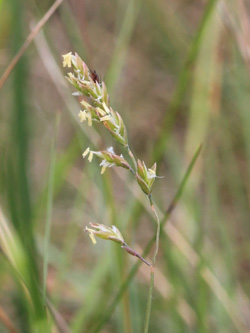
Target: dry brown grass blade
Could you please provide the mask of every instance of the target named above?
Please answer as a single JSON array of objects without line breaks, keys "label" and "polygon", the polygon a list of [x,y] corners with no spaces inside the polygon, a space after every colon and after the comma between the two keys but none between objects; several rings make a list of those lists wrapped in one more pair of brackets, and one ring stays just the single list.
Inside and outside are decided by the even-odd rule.
[{"label": "dry brown grass blade", "polygon": [[[215,275],[208,267],[204,266],[200,272],[201,276],[221,303],[238,330],[238,332],[246,332],[243,318],[241,317],[236,304],[234,302],[230,297],[220,281]],[[189,243],[174,225],[168,223],[164,228],[165,233],[189,262],[192,267],[196,268],[201,260],[200,256],[197,254]]]},{"label": "dry brown grass blade", "polygon": [[229,4],[225,1],[221,3],[221,13],[222,19],[227,28],[233,32],[234,36],[239,48],[239,50],[246,64],[246,67],[250,75],[250,25],[249,14],[245,5],[244,0],[239,0],[235,2],[235,7],[234,11],[230,10]]},{"label": "dry brown grass blade", "polygon": [[30,44],[41,29],[44,25],[49,19],[64,0],[56,0],[54,3],[39,22],[37,24],[28,36],[23,45],[15,56],[10,63],[8,67],[7,67],[0,80],[0,89],[2,88],[9,76],[20,59]]},{"label": "dry brown grass blade", "polygon": [[11,320],[6,313],[2,307],[0,307],[0,320],[7,329],[8,329],[9,333],[17,333],[17,331],[13,325]]}]

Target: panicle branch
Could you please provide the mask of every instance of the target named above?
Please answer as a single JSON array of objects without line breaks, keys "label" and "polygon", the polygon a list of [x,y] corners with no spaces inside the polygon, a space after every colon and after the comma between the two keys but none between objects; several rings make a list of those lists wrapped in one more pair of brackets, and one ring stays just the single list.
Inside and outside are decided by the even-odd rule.
[{"label": "panicle branch", "polygon": [[[104,126],[115,140],[125,148],[133,162],[133,168],[130,164],[123,156],[115,153],[113,147],[110,147],[106,150],[98,151],[94,151],[88,148],[82,154],[83,158],[88,157],[88,161],[91,162],[95,154],[102,160],[100,164],[101,168],[101,175],[108,168],[115,166],[124,168],[132,172],[136,179],[138,184],[142,190],[147,196],[151,203],[152,188],[156,177],[156,162],[151,168],[147,168],[144,162],[138,159],[137,162],[129,147],[126,127],[120,114],[112,109],[110,105],[110,100],[105,83],[99,77],[95,71],[91,71],[77,53],[73,55],[71,51],[67,54],[63,55],[63,66],[73,70],[67,74],[66,79],[73,85],[76,90],[73,94],[79,96],[84,96],[88,99],[83,99],[80,103],[82,107],[78,115],[80,123],[87,122],[88,126],[92,126],[94,121]],[[88,231],[93,242],[96,243],[94,235],[106,239],[110,239],[121,244],[122,248],[126,250],[129,254],[136,256],[150,266],[150,264],[125,243],[119,231],[115,226],[107,227],[103,225],[91,223],[92,229],[86,227],[85,231]]]}]

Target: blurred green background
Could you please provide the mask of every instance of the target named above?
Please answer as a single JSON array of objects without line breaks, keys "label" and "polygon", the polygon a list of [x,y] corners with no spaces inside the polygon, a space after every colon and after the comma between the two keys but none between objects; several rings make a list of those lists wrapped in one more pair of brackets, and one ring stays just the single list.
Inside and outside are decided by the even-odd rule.
[{"label": "blurred green background", "polygon": [[[144,263],[129,281],[127,288],[120,288],[138,259],[129,256],[116,244],[100,240],[93,246],[84,228],[90,221],[118,226],[128,243],[141,253],[155,232],[155,221],[148,211],[148,204],[133,178],[123,169],[110,169],[101,177],[97,158],[91,164],[81,158],[81,153],[88,147],[100,150],[114,144],[108,134],[99,127],[89,128],[76,120],[80,106],[65,78],[66,72],[62,67],[62,54],[76,51],[91,69],[95,69],[107,85],[112,107],[121,114],[127,126],[130,144],[136,156],[150,166],[157,160],[159,176],[165,176],[155,182],[153,194],[160,216],[165,212],[177,191],[198,146],[202,143],[203,148],[180,199],[161,235],[160,251],[158,257],[150,328],[150,332],[250,332],[250,218],[249,214],[250,162],[250,1],[180,0],[112,0],[108,1],[64,0],[24,54],[1,90],[0,129],[0,332],[141,332],[145,318],[146,304],[150,271]],[[54,3],[50,0],[1,0],[0,5],[0,70],[2,74],[36,23]],[[117,152],[122,153],[121,147],[115,145]]]}]

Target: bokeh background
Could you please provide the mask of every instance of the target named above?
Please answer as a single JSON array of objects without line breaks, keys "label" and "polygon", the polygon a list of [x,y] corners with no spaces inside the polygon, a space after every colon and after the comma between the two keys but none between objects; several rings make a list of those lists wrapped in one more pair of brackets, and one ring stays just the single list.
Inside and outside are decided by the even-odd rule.
[{"label": "bokeh background", "polygon": [[[78,98],[71,95],[73,91],[65,79],[66,71],[62,66],[62,54],[76,51],[91,69],[95,69],[107,85],[112,107],[121,114],[127,126],[130,145],[136,156],[150,166],[157,160],[159,178],[155,182],[153,194],[160,216],[164,214],[178,190],[189,165],[199,145],[203,144],[202,150],[179,200],[162,232],[160,250],[158,258],[150,328],[150,332],[250,332],[250,223],[249,208],[250,164],[250,1],[180,0],[109,0],[64,0],[24,54],[1,90],[0,131],[0,332],[141,332],[144,323],[150,271],[143,263],[125,288],[120,288],[138,259],[129,256],[116,245],[99,239],[94,247],[84,229],[89,221],[118,226],[128,243],[141,253],[155,232],[156,225],[148,209],[148,203],[132,176],[122,169],[108,169],[104,176],[100,175],[99,159],[95,159],[91,164],[81,158],[81,153],[88,147],[99,150],[114,145],[117,152],[124,153],[119,145],[114,144],[107,132],[97,126],[90,128],[76,120],[80,107]],[[0,5],[0,72],[4,71],[38,21],[54,2],[50,0],[1,0]],[[152,255],[152,250],[147,256],[148,261]]]}]

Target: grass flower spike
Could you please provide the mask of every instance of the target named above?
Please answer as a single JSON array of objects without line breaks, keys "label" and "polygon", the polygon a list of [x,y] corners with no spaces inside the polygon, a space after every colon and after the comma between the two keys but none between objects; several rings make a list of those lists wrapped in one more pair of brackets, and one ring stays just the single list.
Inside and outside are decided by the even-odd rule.
[{"label": "grass flower spike", "polygon": [[110,227],[100,224],[90,222],[89,225],[90,223],[91,228],[87,227],[85,227],[85,231],[88,232],[90,237],[93,244],[96,244],[96,241],[95,236],[106,240],[110,240],[115,242],[121,245],[121,248],[125,250],[128,253],[133,256],[135,256],[141,260],[149,266],[152,266],[134,250],[127,245],[121,233],[116,226],[113,225]]},{"label": "grass flower spike", "polygon": [[147,168],[144,162],[140,160],[136,160],[129,146],[126,127],[120,114],[112,109],[110,105],[110,100],[105,83],[100,79],[95,71],[91,71],[88,67],[77,54],[74,55],[70,52],[64,56],[63,66],[72,68],[72,72],[68,72],[67,80],[74,86],[77,91],[74,95],[85,96],[87,100],[84,99],[80,102],[83,108],[79,112],[78,116],[81,123],[87,122],[88,126],[92,126],[95,121],[106,128],[110,134],[118,143],[122,145],[130,157],[133,163],[133,168],[130,164],[122,155],[117,155],[112,147],[102,151],[93,151],[88,148],[82,154],[83,158],[87,157],[90,163],[95,155],[102,159],[100,166],[102,167],[101,174],[108,168],[115,166],[124,168],[132,172],[136,179],[138,184],[143,192],[147,195],[152,210],[155,215],[157,224],[155,247],[155,251],[152,260],[152,265],[150,264],[135,251],[126,244],[119,230],[114,226],[110,227],[100,224],[90,223],[91,228],[87,227],[85,228],[94,244],[96,243],[95,236],[108,240],[112,240],[120,244],[123,249],[129,254],[137,257],[151,267],[151,273],[145,324],[145,328],[144,333],[148,332],[151,308],[154,279],[154,268],[159,247],[160,221],[152,199],[152,188],[156,177],[156,162],[151,168]]},{"label": "grass flower spike", "polygon": [[90,225],[92,228],[85,227],[85,231],[88,232],[93,243],[96,244],[96,240],[94,241],[92,240],[96,238],[93,237],[96,236],[103,239],[115,241],[115,242],[120,244],[122,245],[124,244],[124,240],[120,232],[116,226],[109,227],[102,224],[90,223]]},{"label": "grass flower spike", "polygon": [[132,169],[128,162],[126,161],[122,155],[119,155],[121,156],[115,154],[114,151],[113,147],[110,147],[106,149],[108,150],[102,151],[91,151],[90,148],[87,148],[82,155],[84,159],[86,156],[90,156],[88,158],[89,162],[91,162],[93,157],[93,155],[95,155],[102,159],[102,163],[101,161],[100,166],[102,166],[101,174],[103,174],[107,167],[111,167],[115,166],[124,168],[132,171]]},{"label": "grass flower spike", "polygon": [[77,54],[74,55],[70,52],[63,56],[64,60],[62,65],[73,69],[73,72],[68,73],[67,79],[77,90],[79,95],[84,95],[90,98],[92,105],[83,100],[81,103],[85,108],[79,112],[79,117],[81,122],[87,120],[90,127],[92,124],[92,119],[104,125],[110,133],[113,138],[123,146],[127,146],[128,144],[126,127],[120,114],[112,109],[109,104],[109,95],[108,97],[106,86],[104,82],[99,82],[99,79],[93,80],[92,77],[92,73],[87,66]]}]

